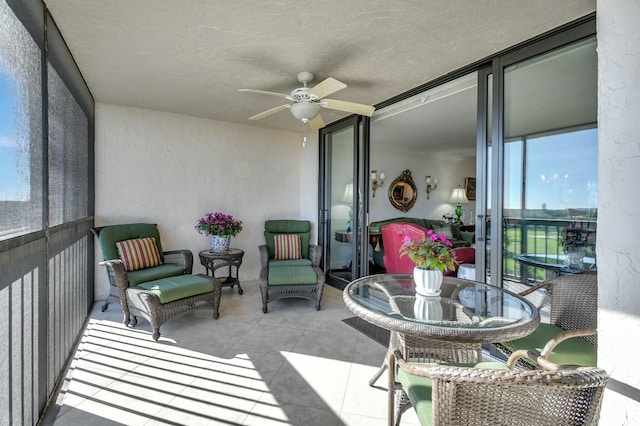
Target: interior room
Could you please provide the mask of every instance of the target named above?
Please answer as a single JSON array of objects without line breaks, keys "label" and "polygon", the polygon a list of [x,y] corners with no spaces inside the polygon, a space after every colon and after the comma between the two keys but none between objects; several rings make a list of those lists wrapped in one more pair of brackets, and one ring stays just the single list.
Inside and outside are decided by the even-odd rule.
[{"label": "interior room", "polygon": [[[597,370],[606,372],[601,403],[593,418],[604,424],[625,424],[640,416],[640,382],[629,336],[640,324],[638,291],[637,193],[640,98],[637,81],[640,7],[633,1],[556,0],[501,2],[409,2],[393,3],[217,2],[42,0],[0,0],[0,64],[0,330],[0,388],[0,424],[389,424],[395,415],[404,426],[425,423],[414,395],[394,391],[394,373],[406,370],[405,354],[386,351],[412,334],[373,326],[367,333],[348,321],[360,318],[354,293],[342,289],[376,275],[393,276],[383,258],[382,231],[386,224],[416,219],[432,229],[454,224],[461,248],[473,248],[473,276],[479,288],[494,288],[505,309],[488,308],[483,315],[526,318],[511,329],[530,334],[542,310],[518,291],[535,286],[560,270],[541,266],[539,255],[569,258],[560,230],[585,223],[590,240],[580,259],[578,278],[590,277],[597,308],[588,308],[597,329]],[[131,234],[111,249],[124,251],[122,241],[154,239],[163,267],[179,265],[157,288],[131,287],[116,274],[120,263],[107,259],[99,235],[107,227],[118,225],[150,225],[154,236]],[[212,236],[197,227],[214,211],[242,222],[232,233],[220,269]],[[473,345],[446,347],[458,360],[507,364],[468,336],[451,335]],[[394,301],[395,312],[434,317],[431,300],[407,307],[378,288],[370,296]],[[303,284],[317,287],[306,295],[285,277],[296,275],[301,265],[315,274]],[[547,76],[536,73],[576,54],[583,60]],[[160,303],[175,276],[186,293]],[[492,344],[518,340],[519,334],[496,334],[509,326],[496,324]],[[279,294],[266,264],[283,261]],[[276,226],[293,227],[300,239],[274,237]],[[561,154],[557,137],[569,134],[579,142]],[[315,113],[300,119],[295,109],[313,102]],[[454,298],[447,288],[459,278],[446,275],[441,299]],[[435,309],[436,322],[458,311]],[[404,413],[396,413],[390,403],[404,400]],[[568,183],[577,174],[581,180],[580,192]],[[569,91],[588,97],[589,103],[565,94]],[[304,247],[283,254],[286,243]],[[589,200],[576,208],[566,200]],[[470,309],[460,296],[460,312]]]}]

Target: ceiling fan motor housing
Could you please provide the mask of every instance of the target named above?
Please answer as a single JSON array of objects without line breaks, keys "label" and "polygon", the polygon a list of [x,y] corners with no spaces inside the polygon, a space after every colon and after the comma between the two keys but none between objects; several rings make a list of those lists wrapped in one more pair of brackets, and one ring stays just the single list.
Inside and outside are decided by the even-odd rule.
[{"label": "ceiling fan motor housing", "polygon": [[302,88],[298,88],[294,89],[291,93],[291,97],[297,102],[304,101],[314,101],[318,99],[317,96],[313,95],[314,94],[309,94],[310,88],[306,87],[300,87]]}]

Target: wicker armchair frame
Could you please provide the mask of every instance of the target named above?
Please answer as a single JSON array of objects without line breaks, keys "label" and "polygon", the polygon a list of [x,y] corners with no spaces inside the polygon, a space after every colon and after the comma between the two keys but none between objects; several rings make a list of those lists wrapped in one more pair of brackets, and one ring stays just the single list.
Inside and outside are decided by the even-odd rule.
[{"label": "wicker armchair frame", "polygon": [[[101,309],[104,313],[108,308],[109,303],[120,302],[124,312],[126,306],[121,303],[125,300],[123,293],[119,290],[118,280],[124,280],[128,283],[127,271],[116,267],[112,267],[104,261],[99,264],[107,267],[107,271],[110,284],[110,292]],[[182,267],[187,275],[192,273],[193,259],[193,253],[189,250],[172,250],[172,251],[163,251],[164,261],[165,264],[173,264]]]},{"label": "wicker armchair frame", "polygon": [[[550,315],[549,322],[569,332],[560,336],[557,343],[569,337],[578,336],[597,347],[597,274],[593,273],[582,274],[562,275],[540,283],[520,293],[519,296],[527,296],[539,290],[547,291],[550,297]],[[512,353],[510,349],[499,343],[494,343],[494,347],[508,358]],[[536,367],[522,358],[517,365],[528,370]]]},{"label": "wicker armchair frame", "polygon": [[[545,360],[538,360],[538,353],[520,351],[513,353],[508,362],[509,370],[483,369],[456,366],[416,364],[406,362],[401,351],[395,348],[390,355],[404,372],[432,379],[432,413],[433,425],[532,425],[536,424],[571,425],[598,425],[603,395],[608,378],[606,371],[593,367],[558,366]],[[394,371],[390,376],[389,396],[396,399],[396,414],[409,398],[400,385],[395,383]],[[533,357],[542,369],[524,371],[511,369],[521,357]],[[389,425],[394,423],[394,414],[390,412]],[[395,424],[399,424],[400,416],[396,415]]]},{"label": "wicker armchair frame", "polygon": [[[101,261],[100,265],[106,266],[111,286],[115,287],[124,315],[123,322],[125,326],[135,327],[137,323],[137,316],[141,316],[149,321],[153,330],[153,339],[158,340],[160,336],[160,326],[167,321],[181,314],[197,309],[212,309],[214,319],[219,318],[219,308],[221,293],[221,282],[216,278],[198,274],[210,280],[214,285],[213,291],[162,304],[158,295],[150,291],[141,288],[129,287],[125,265],[120,259]],[[165,252],[165,261],[181,259],[181,261],[193,256],[186,256],[179,252]],[[191,264],[185,269],[191,272]],[[106,302],[102,310],[107,308]]]},{"label": "wicker armchair frame", "polygon": [[[214,319],[219,318],[219,308],[221,293],[221,282],[216,278],[200,274],[198,275],[211,281],[215,287],[213,291],[162,304],[158,295],[142,288],[130,287],[127,270],[121,259],[106,259],[99,264],[105,266],[110,285],[110,292],[101,308],[103,312],[108,309],[108,305],[114,301],[119,301],[123,312],[123,325],[134,327],[137,323],[137,316],[141,316],[148,320],[152,327],[154,340],[158,340],[160,336],[159,327],[167,321],[181,314],[197,309],[212,309]],[[176,265],[182,268],[185,275],[191,274],[193,265],[193,254],[189,249],[163,251],[164,263]],[[93,234],[98,238],[105,227],[92,228]]]},{"label": "wicker armchair frame", "polygon": [[262,310],[264,314],[268,312],[268,303],[277,299],[290,298],[303,298],[315,301],[315,306],[316,310],[320,310],[322,297],[325,281],[325,277],[324,273],[320,268],[320,263],[322,252],[322,247],[318,245],[309,245],[309,259],[311,260],[313,268],[317,276],[317,284],[304,284],[276,285],[270,286],[268,280],[268,275],[269,253],[266,245],[261,245],[258,247],[261,266],[261,269],[259,277],[262,300]]}]

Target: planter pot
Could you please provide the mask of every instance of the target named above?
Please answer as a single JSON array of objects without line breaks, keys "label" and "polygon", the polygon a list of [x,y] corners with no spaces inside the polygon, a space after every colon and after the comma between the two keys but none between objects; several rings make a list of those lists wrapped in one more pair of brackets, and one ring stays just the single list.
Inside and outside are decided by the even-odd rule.
[{"label": "planter pot", "polygon": [[443,309],[440,297],[434,296],[423,296],[416,293],[414,305],[414,318],[418,320],[431,321],[441,321],[443,317]]},{"label": "planter pot", "polygon": [[214,251],[229,251],[231,237],[230,235],[222,236],[211,235],[211,249]]},{"label": "planter pot", "polygon": [[440,294],[440,290],[443,279],[443,273],[438,270],[428,270],[415,267],[413,271],[413,277],[417,294],[425,296],[437,296]]},{"label": "planter pot", "polygon": [[584,265],[583,266],[584,258],[585,254],[584,247],[567,247],[564,249],[565,253],[565,257],[564,262],[567,267],[571,269],[582,269]]}]

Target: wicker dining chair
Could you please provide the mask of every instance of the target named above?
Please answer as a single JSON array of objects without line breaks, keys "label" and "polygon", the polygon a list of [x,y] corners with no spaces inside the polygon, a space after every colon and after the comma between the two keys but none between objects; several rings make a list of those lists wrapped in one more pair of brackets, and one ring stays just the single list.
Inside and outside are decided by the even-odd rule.
[{"label": "wicker dining chair", "polygon": [[[457,365],[408,363],[400,350],[394,349],[392,355],[397,366],[397,385],[389,387],[390,397],[395,399],[395,413],[389,412],[390,422],[398,426],[404,408],[408,405],[414,408],[422,425],[552,425],[556,426],[571,425],[598,425],[604,389],[608,379],[607,371],[594,367],[561,366],[540,358],[539,354],[531,351],[518,351],[513,353],[506,364],[494,362],[463,366]],[[518,370],[512,369],[516,362],[523,357],[534,359],[539,368],[535,370]],[[395,378],[390,376],[390,383],[395,383]]]},{"label": "wicker dining chair", "polygon": [[[469,363],[479,362],[482,357],[482,345],[478,343],[459,342],[440,339],[431,339],[408,333],[392,332],[390,335],[389,348],[396,348],[401,350],[404,359],[414,362],[426,363],[431,362]],[[467,312],[465,307],[459,303],[446,304],[447,309],[443,309],[443,320],[454,321],[462,324],[472,322],[473,312]],[[414,296],[389,296],[391,310],[401,316],[405,315],[404,310],[409,309],[409,317],[413,317]],[[388,367],[388,360],[386,356],[380,368],[370,380],[369,385],[373,387],[378,379]],[[457,287],[451,298],[455,300],[456,296],[463,287]]]},{"label": "wicker dining chair", "polygon": [[[545,289],[550,295],[550,314],[549,323],[541,323],[535,331],[524,338],[512,341],[492,344],[496,349],[506,357],[520,349],[533,350],[541,354],[548,343],[543,356],[556,364],[573,364],[593,367],[597,365],[597,275],[593,273],[563,275],[540,283],[520,293],[521,296],[527,296],[539,290]],[[522,368],[536,368],[535,364],[529,359],[521,359],[517,365]],[[579,335],[580,339],[568,339]]]}]

